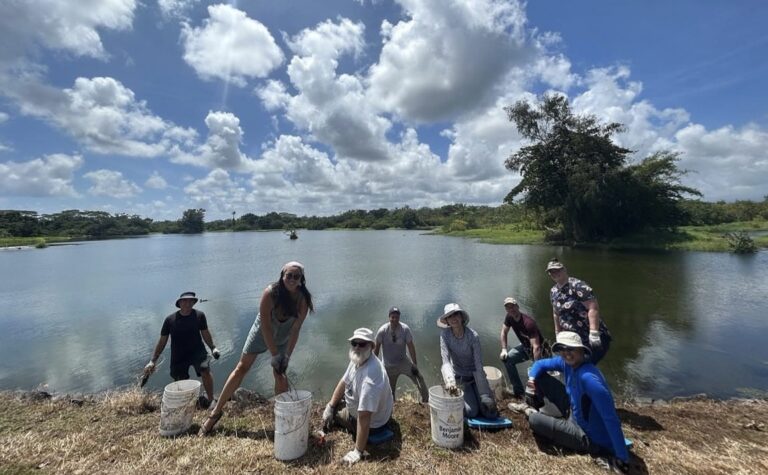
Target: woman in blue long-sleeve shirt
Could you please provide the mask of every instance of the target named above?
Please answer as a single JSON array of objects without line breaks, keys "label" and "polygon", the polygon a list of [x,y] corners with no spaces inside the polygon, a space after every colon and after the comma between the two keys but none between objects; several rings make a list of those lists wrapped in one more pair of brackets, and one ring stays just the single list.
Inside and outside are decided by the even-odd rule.
[{"label": "woman in blue long-sleeve shirt", "polygon": [[[589,360],[591,349],[583,344],[577,333],[564,331],[557,334],[557,341],[552,348],[559,356],[534,362],[529,374],[529,388],[532,384],[534,391],[545,396],[556,405],[562,414],[568,418],[556,418],[540,413],[532,408],[526,409],[529,425],[534,433],[549,440],[558,445],[580,452],[587,452],[600,455],[610,455],[615,466],[623,471],[628,470],[629,455],[612,395],[603,375]],[[548,371],[559,371],[565,375],[565,386],[555,378],[549,375]]]}]

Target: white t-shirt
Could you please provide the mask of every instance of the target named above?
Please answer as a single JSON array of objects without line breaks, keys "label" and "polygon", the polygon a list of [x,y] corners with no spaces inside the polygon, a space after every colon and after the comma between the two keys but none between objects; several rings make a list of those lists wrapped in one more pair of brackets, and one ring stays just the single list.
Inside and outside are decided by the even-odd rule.
[{"label": "white t-shirt", "polygon": [[390,367],[400,365],[406,357],[406,344],[413,341],[411,331],[407,325],[400,323],[400,328],[394,331],[388,322],[379,328],[376,335],[376,342],[381,345],[380,350],[383,350],[383,359],[385,366]]},{"label": "white t-shirt", "polygon": [[393,414],[393,398],[387,374],[380,360],[372,354],[360,367],[356,367],[354,363],[350,363],[343,377],[345,385],[345,399],[347,407],[351,415],[357,418],[358,411],[371,411],[371,428],[377,428],[386,424]]}]

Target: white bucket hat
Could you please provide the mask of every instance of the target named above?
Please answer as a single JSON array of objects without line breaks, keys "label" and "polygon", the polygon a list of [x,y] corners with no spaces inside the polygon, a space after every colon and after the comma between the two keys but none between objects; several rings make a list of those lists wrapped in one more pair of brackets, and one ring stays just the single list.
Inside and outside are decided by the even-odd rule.
[{"label": "white bucket hat", "polygon": [[175,306],[180,309],[180,301],[183,300],[189,299],[190,300],[194,300],[193,305],[197,303],[199,300],[196,296],[195,292],[187,291],[189,292],[183,292],[177,300],[176,299]]},{"label": "white bucket hat", "polygon": [[354,331],[352,337],[348,338],[348,341],[357,340],[362,340],[367,341],[372,343],[375,341],[373,332],[370,329],[362,327],[364,328],[359,328]]},{"label": "white bucket hat", "polygon": [[438,327],[443,328],[448,328],[449,326],[446,321],[446,318],[454,313],[460,312],[462,314],[463,320],[464,325],[468,324],[470,318],[468,313],[460,307],[460,305],[456,303],[450,303],[444,306],[444,314],[439,317],[436,322]]},{"label": "white bucket hat", "polygon": [[581,338],[577,333],[569,331],[562,331],[557,334],[556,341],[552,346],[552,352],[560,352],[564,347],[573,348],[583,348],[586,354],[591,356],[591,348],[583,344]]}]

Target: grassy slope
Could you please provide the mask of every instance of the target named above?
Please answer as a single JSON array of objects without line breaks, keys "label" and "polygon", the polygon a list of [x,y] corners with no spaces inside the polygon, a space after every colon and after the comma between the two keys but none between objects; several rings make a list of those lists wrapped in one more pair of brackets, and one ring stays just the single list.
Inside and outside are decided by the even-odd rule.
[{"label": "grassy slope", "polygon": [[[603,473],[588,456],[562,453],[548,446],[537,446],[521,416],[502,412],[514,420],[514,429],[492,433],[469,432],[462,449],[454,451],[438,448],[431,442],[429,409],[407,398],[396,405],[396,440],[370,450],[373,457],[347,470],[338,461],[352,446],[351,436],[338,432],[329,433],[323,446],[318,446],[312,436],[307,454],[295,462],[283,463],[273,458],[273,409],[270,403],[241,406],[232,403],[212,436],[203,439],[186,435],[175,438],[161,438],[158,433],[158,396],[131,391],[111,394],[101,402],[86,402],[81,406],[64,401],[27,402],[9,393],[0,393],[3,410],[0,416],[0,473],[281,473],[287,472],[330,473],[553,473]],[[718,402],[704,400],[653,406],[624,405],[619,411],[625,434],[635,442],[631,473],[768,473],[768,401]],[[323,406],[315,401],[311,425],[318,425]],[[192,430],[196,431],[205,414],[198,410]]]},{"label": "grassy slope", "polygon": [[35,246],[43,243],[48,244],[58,242],[64,242],[69,241],[73,238],[67,237],[55,237],[50,236],[46,237],[4,237],[0,238],[0,248],[5,247]]},{"label": "grassy slope", "polygon": [[[727,232],[744,231],[748,232],[759,231],[768,231],[768,221],[753,221],[711,226],[687,226],[679,228],[677,232],[660,231],[648,233],[642,233],[604,243],[594,244],[587,244],[591,246],[618,249],[655,249],[705,251],[730,251],[727,240],[723,238],[723,234]],[[543,231],[521,230],[512,225],[506,227],[473,229],[461,232],[445,233],[451,236],[474,238],[486,243],[499,244],[545,244]],[[754,238],[755,243],[762,248],[768,248],[768,235]]]}]

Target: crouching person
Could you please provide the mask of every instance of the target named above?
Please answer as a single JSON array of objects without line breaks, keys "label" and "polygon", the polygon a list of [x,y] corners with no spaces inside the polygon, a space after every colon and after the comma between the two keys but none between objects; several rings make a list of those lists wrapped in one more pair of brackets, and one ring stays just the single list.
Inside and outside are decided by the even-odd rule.
[{"label": "crouching person", "polygon": [[[562,330],[557,336],[557,341],[551,348],[560,355],[551,358],[539,360],[532,365],[526,392],[526,399],[530,406],[524,409],[533,433],[555,444],[578,452],[607,457],[611,467],[625,474],[628,470],[629,455],[611,392],[603,375],[595,365],[590,362],[591,348],[583,344],[579,334]],[[537,412],[537,407],[542,405],[541,396],[545,396],[558,407],[564,418],[556,418]],[[555,378],[549,375],[547,371],[559,371],[565,375],[565,385]]]},{"label": "crouching person", "polygon": [[336,387],[332,396],[323,413],[323,425],[325,430],[330,430],[334,424],[341,426],[353,435],[355,442],[355,448],[347,453],[342,460],[350,465],[359,461],[367,452],[365,451],[369,435],[387,430],[389,421],[393,412],[393,398],[387,374],[381,361],[372,354],[375,343],[373,332],[367,328],[358,328],[349,340],[351,345],[349,352],[350,362],[343,376]]},{"label": "crouching person", "polygon": [[441,371],[445,387],[450,392],[457,388],[457,384],[461,384],[464,392],[465,409],[464,413],[467,418],[473,418],[480,415],[486,418],[492,419],[498,416],[495,400],[486,377],[482,362],[480,341],[477,332],[467,326],[469,319],[468,313],[455,303],[450,303],[444,306],[444,314],[436,320],[438,327],[443,328],[440,335],[440,344],[442,364]]}]

